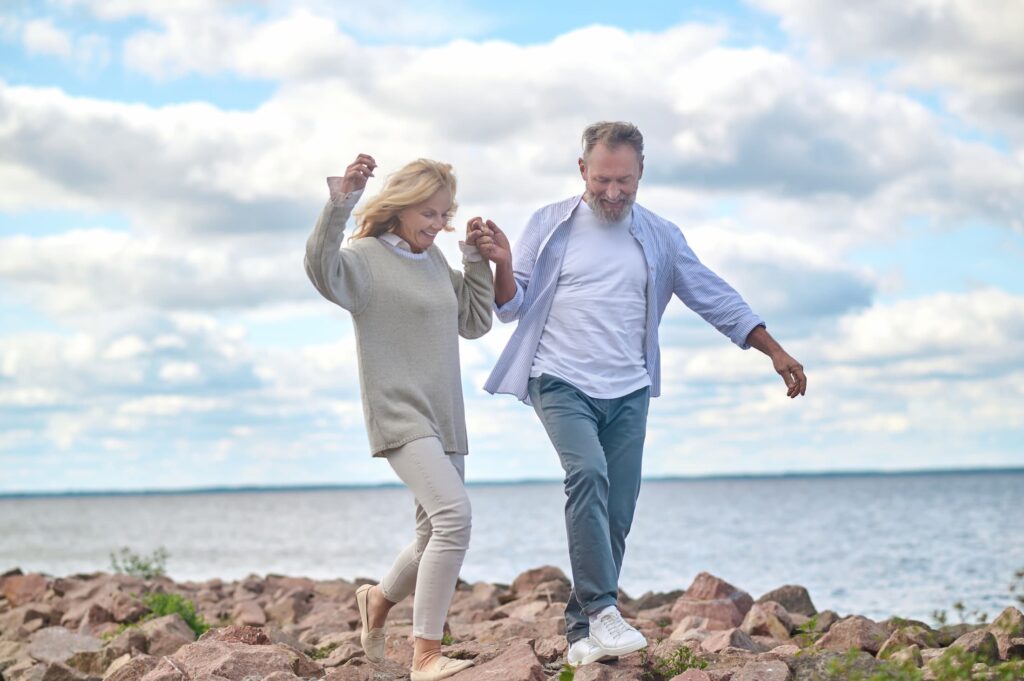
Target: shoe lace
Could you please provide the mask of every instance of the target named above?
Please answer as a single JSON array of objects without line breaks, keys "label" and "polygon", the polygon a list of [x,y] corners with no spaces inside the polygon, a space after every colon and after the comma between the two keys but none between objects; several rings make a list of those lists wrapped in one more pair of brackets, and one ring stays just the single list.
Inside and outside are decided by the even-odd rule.
[{"label": "shoe lace", "polygon": [[632,628],[624,621],[619,613],[615,612],[609,612],[600,616],[599,620],[603,625],[611,636],[618,637]]}]

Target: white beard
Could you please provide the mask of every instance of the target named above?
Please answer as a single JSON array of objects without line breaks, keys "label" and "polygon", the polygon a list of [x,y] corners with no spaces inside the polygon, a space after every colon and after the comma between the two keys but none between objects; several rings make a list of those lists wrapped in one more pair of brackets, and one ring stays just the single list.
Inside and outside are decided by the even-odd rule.
[{"label": "white beard", "polygon": [[619,210],[614,213],[611,212],[605,203],[595,196],[587,189],[584,194],[583,199],[598,219],[603,222],[616,222],[628,215],[635,201],[635,194],[632,195],[618,206]]}]

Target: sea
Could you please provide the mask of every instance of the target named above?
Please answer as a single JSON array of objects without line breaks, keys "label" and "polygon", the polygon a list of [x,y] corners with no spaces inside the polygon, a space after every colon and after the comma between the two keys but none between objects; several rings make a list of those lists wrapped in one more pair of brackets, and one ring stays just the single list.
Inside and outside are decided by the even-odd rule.
[{"label": "sea", "polygon": [[[1024,469],[927,473],[796,475],[648,480],[643,483],[619,584],[628,595],[685,589],[699,571],[711,572],[756,597],[785,583],[806,586],[817,608],[881,619],[894,615],[931,622],[944,611],[949,622],[994,615],[1024,595],[1024,585],[1014,574],[1024,568]],[[404,487],[283,488],[166,492],[0,496],[0,572],[15,568],[58,576],[112,569],[111,555],[124,547],[144,556],[165,548],[167,574],[176,580],[232,579],[273,573],[324,579],[379,578],[414,533],[414,498]],[[560,481],[470,484],[473,513],[472,540],[461,574],[464,580],[510,583],[521,571],[544,565],[560,566],[571,577],[564,522],[564,494]]]}]

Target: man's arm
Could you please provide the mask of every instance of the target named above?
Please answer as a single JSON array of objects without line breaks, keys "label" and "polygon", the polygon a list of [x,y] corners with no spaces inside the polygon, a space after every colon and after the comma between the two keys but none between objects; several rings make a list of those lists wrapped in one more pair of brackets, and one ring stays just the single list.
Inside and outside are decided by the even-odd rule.
[{"label": "man's arm", "polygon": [[742,349],[756,348],[771,358],[776,372],[781,375],[787,386],[787,394],[790,398],[805,394],[806,380],[802,365],[782,349],[781,345],[767,332],[764,321],[754,313],[735,289],[704,265],[688,245],[681,231],[677,231],[678,249],[675,260],[673,289],[676,295],[690,308],[728,337]]},{"label": "man's arm", "polygon": [[787,386],[787,396],[791,398],[805,394],[807,381],[802,365],[785,351],[782,347],[769,333],[764,326],[756,326],[746,338],[747,344],[759,350],[772,360],[775,371],[780,374]]}]

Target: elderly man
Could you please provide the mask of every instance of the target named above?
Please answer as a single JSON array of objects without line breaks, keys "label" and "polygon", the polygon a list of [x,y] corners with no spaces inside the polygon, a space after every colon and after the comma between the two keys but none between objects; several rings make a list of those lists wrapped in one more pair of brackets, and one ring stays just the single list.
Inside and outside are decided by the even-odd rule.
[{"label": "elderly man", "polygon": [[539,209],[531,217],[508,262],[508,240],[490,220],[477,243],[484,256],[496,255],[495,309],[502,322],[520,321],[484,387],[489,393],[511,393],[534,408],[558,454],[565,473],[565,518],[574,585],[565,610],[570,665],[575,666],[634,652],[648,645],[642,634],[624,620],[616,606],[620,570],[641,482],[641,465],[649,398],[660,395],[659,323],[672,294],[743,349],[755,347],[769,357],[792,399],[806,392],[804,368],[769,335],[763,322],[731,286],[700,262],[676,225],[634,202],[643,170],[643,137],[635,125],[622,122],[600,122],[585,128],[579,168],[585,187],[583,193]]}]

